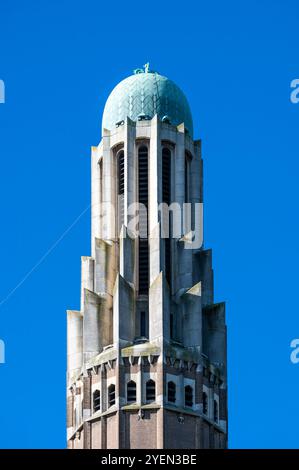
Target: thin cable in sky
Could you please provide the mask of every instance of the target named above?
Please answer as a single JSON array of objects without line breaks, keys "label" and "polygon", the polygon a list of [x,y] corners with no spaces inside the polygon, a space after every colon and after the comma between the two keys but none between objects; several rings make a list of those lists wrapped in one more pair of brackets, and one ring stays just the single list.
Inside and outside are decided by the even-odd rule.
[{"label": "thin cable in sky", "polygon": [[30,276],[42,263],[51,253],[57,246],[66,236],[70,231],[78,222],[86,212],[90,209],[91,205],[90,203],[83,211],[62,234],[51,246],[39,260],[26,274],[22,279],[8,294],[0,303],[0,307],[8,301],[11,297],[23,284]]}]

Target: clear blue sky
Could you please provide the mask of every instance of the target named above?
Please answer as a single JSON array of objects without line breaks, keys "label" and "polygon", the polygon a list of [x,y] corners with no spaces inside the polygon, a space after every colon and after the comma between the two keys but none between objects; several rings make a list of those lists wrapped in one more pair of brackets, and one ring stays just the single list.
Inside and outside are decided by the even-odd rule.
[{"label": "clear blue sky", "polygon": [[[299,77],[298,45],[299,41],[299,5],[295,0],[205,1],[120,1],[109,2],[73,0],[29,1],[2,0],[0,8],[0,78],[6,83],[6,103],[0,105],[0,150],[1,264],[0,303],[90,203],[90,146],[99,144],[101,119],[104,103],[111,89],[134,70],[150,60],[152,68],[174,80],[187,94],[193,114],[196,138],[202,138],[205,173],[205,245],[213,248],[216,301],[227,300],[229,379],[229,443],[231,448],[274,447],[299,447],[298,426],[299,365],[290,363],[290,341],[299,336],[298,278],[299,106],[290,102],[290,81]],[[0,308],[0,336],[6,343],[6,364],[0,366],[0,447],[63,448],[65,444],[66,308],[79,308],[80,286],[80,255],[90,255],[90,217],[88,211],[44,261]]]}]

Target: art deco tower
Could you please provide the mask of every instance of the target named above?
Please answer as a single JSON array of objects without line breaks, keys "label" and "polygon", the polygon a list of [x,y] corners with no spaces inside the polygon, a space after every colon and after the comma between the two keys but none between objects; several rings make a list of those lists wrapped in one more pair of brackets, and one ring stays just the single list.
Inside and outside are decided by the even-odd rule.
[{"label": "art deco tower", "polygon": [[[117,85],[108,98],[103,114],[102,139],[98,146],[92,148],[92,256],[82,258],[81,311],[68,311],[68,356],[67,393],[68,407],[67,430],[69,448],[225,448],[227,444],[227,396],[225,304],[214,303],[213,286],[212,254],[190,230],[196,226],[198,210],[203,201],[203,178],[200,140],[193,140],[192,116],[187,100],[176,84],[145,66]],[[186,205],[192,209],[179,219],[179,214]],[[136,217],[133,209],[137,203],[143,204]],[[169,236],[162,235],[162,228],[169,226]],[[166,207],[173,204],[169,219]]]}]

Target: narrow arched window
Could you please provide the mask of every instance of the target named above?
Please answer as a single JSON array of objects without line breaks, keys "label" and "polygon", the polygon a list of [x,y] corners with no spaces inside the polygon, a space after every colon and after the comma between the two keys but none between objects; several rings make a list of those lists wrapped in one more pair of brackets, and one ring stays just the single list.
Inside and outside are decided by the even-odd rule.
[{"label": "narrow arched window", "polygon": [[[171,151],[165,147],[162,151],[162,202],[169,206],[171,203]],[[165,220],[164,224],[169,224],[168,236],[165,240],[165,276],[169,285],[171,282],[171,238],[172,234],[171,225],[171,219]]]},{"label": "narrow arched window", "polygon": [[185,385],[185,406],[188,407],[192,407],[193,405],[193,388],[191,386],[187,385],[186,387]]},{"label": "narrow arched window", "polygon": [[101,406],[100,392],[99,390],[95,390],[93,394],[93,411],[96,412],[100,410]]},{"label": "narrow arched window", "polygon": [[118,219],[117,223],[118,229],[118,236],[120,231],[120,230],[124,222],[124,198],[125,180],[124,176],[125,172],[124,163],[125,163],[124,158],[124,152],[125,151],[121,150],[117,153],[116,159],[117,157],[117,194],[118,198],[117,202],[118,212]]},{"label": "narrow arched window", "polygon": [[203,394],[202,398],[203,402],[203,414],[207,415],[208,413],[208,398],[206,393],[204,391]]},{"label": "narrow arched window", "polygon": [[140,314],[140,335],[141,337],[145,337],[146,335],[146,313],[145,311],[141,311]]},{"label": "narrow arched window", "polygon": [[139,210],[139,294],[143,295],[148,293],[149,271],[148,235],[148,218],[147,214],[148,210],[148,148],[145,146],[141,146],[138,151],[138,182],[139,204],[142,204],[143,210]]},{"label": "narrow arched window", "polygon": [[218,403],[215,399],[214,402],[214,420],[217,424],[219,418],[218,415]]},{"label": "narrow arched window", "polygon": [[162,190],[163,194],[162,196],[163,202],[167,203],[169,205],[171,201],[171,152],[169,148],[165,147],[164,147],[162,151],[162,179],[163,177],[162,186]]},{"label": "narrow arched window", "polygon": [[172,381],[168,382],[167,398],[168,402],[175,403],[176,401],[176,384],[173,382]]},{"label": "narrow arched window", "polygon": [[127,401],[128,403],[132,403],[136,402],[136,383],[133,381],[129,381],[127,384]]},{"label": "narrow arched window", "polygon": [[185,172],[184,170],[185,176],[185,185],[184,183],[185,189],[185,203],[189,203],[190,201],[190,169],[191,157],[189,153],[187,151],[185,154]]},{"label": "narrow arched window", "polygon": [[155,381],[151,379],[146,382],[146,401],[148,402],[152,402],[156,400],[156,388]]},{"label": "narrow arched window", "polygon": [[108,403],[109,407],[115,405],[115,386],[116,385],[112,384],[108,387]]}]

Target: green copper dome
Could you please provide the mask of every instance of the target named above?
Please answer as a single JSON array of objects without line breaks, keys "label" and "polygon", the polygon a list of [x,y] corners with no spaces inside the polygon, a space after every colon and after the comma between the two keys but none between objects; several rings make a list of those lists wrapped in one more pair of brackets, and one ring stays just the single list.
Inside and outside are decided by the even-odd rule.
[{"label": "green copper dome", "polygon": [[113,90],[107,100],[104,110],[102,122],[102,129],[112,130],[118,124],[125,120],[127,116],[134,121],[150,119],[157,114],[161,120],[169,122],[173,125],[177,125],[184,123],[186,128],[192,137],[193,133],[193,125],[191,111],[187,100],[185,96],[178,86],[172,81],[158,73],[149,71],[147,63],[145,70],[141,69],[134,70],[134,75],[130,76],[119,83]]}]

